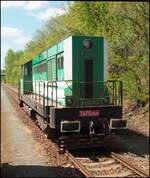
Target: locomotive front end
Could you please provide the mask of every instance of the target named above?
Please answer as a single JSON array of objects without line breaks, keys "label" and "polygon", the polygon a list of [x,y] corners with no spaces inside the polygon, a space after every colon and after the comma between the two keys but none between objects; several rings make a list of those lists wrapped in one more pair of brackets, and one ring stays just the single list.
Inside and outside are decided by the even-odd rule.
[{"label": "locomotive front end", "polygon": [[64,84],[65,88],[64,89],[65,107],[59,108],[51,108],[51,112],[54,117],[51,120],[51,127],[57,128],[59,132],[65,135],[73,133],[79,135],[88,135],[101,134],[105,135],[110,134],[112,130],[118,129],[122,129],[126,128],[126,121],[122,120],[122,81],[108,81],[107,78],[108,55],[107,54],[107,41],[102,37],[78,36],[72,36],[64,41]]}]

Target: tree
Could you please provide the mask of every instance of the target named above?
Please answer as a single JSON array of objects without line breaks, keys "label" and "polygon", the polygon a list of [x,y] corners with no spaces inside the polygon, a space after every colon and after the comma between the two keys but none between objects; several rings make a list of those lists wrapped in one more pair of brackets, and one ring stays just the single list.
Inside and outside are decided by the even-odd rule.
[{"label": "tree", "polygon": [[[138,105],[144,105],[148,102],[149,94],[148,96],[149,72],[149,67],[148,63],[149,53],[149,2],[114,2],[82,1],[83,2],[77,1],[67,7],[65,15],[57,16],[49,19],[43,28],[37,31],[34,37],[26,46],[24,50],[24,53],[20,60],[15,60],[14,58],[18,58],[14,52],[10,51],[8,56],[9,60],[11,55],[13,59],[17,64],[26,62],[32,59],[36,55],[50,47],[59,41],[70,35],[86,35],[103,36],[108,39],[109,49],[109,79],[115,79],[122,80],[124,84],[124,98],[128,98],[133,101]],[[6,60],[7,66],[10,63]],[[13,65],[13,62],[9,62]]]},{"label": "tree", "polygon": [[18,64],[19,61],[23,55],[23,52],[21,51],[14,52],[12,49],[9,49],[6,55],[5,60],[6,77],[6,82],[11,83],[17,85],[19,80],[20,74],[20,68]]},{"label": "tree", "polygon": [[148,96],[149,72],[148,58],[149,54],[149,8],[148,3],[144,2],[136,3],[137,2],[127,3],[124,2],[119,4],[115,7],[114,18],[115,16],[112,26],[114,26],[112,32],[110,29],[110,35],[112,39],[111,44],[111,63],[110,70],[112,74],[111,76],[112,78],[116,77],[124,81],[124,90],[126,98],[133,100],[139,105],[144,105],[148,102],[149,94]]}]

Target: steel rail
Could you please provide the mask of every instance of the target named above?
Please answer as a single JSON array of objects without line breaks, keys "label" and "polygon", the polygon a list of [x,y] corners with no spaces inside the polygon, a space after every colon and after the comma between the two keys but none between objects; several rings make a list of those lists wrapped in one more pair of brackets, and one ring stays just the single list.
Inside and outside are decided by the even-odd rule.
[{"label": "steel rail", "polygon": [[127,167],[131,170],[135,172],[137,174],[142,177],[149,177],[149,176],[146,172],[142,170],[137,167],[136,167],[127,160],[120,155],[116,153],[112,152],[111,153],[111,157],[118,161]]},{"label": "steel rail", "polygon": [[6,84],[2,84],[2,86],[12,91],[17,94],[18,94],[18,89],[17,88],[15,89],[10,86]]},{"label": "steel rail", "polygon": [[[119,162],[126,167],[131,171],[135,173],[141,177],[149,177],[149,176],[145,171],[141,170],[140,169],[135,167],[133,164],[129,163],[129,161],[124,158],[120,155],[116,153],[112,152],[111,153],[111,158],[112,158]],[[77,168],[83,173],[85,177],[89,177],[87,178],[93,177],[93,176],[88,169],[84,166],[77,160],[76,159],[68,150],[65,150],[65,153],[66,155]]]},{"label": "steel rail", "polygon": [[76,165],[77,167],[85,176],[86,177],[90,178],[93,177],[89,172],[80,162],[76,160],[74,156],[67,150],[68,151],[65,151],[66,156],[70,159],[70,161],[74,163],[75,167]]}]

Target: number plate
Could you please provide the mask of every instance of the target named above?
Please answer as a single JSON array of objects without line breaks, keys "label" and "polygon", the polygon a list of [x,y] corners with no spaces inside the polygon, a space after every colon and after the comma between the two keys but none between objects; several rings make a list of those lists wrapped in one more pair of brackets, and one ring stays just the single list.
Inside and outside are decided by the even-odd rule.
[{"label": "number plate", "polygon": [[100,111],[98,110],[86,110],[82,111],[79,111],[79,116],[82,117],[96,117],[100,116]]}]

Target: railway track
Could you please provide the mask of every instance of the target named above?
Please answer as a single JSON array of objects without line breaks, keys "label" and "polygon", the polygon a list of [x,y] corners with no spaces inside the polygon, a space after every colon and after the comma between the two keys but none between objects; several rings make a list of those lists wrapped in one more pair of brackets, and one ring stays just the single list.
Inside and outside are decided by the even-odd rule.
[{"label": "railway track", "polygon": [[11,88],[13,87],[7,85],[6,84],[2,84],[3,87],[11,92],[12,96],[13,95],[16,102],[19,103],[18,96],[18,92],[17,88],[13,88],[15,87]]},{"label": "railway track", "polygon": [[98,154],[91,154],[91,152],[89,152],[89,156],[75,156],[67,150],[66,150],[65,154],[67,155],[69,159],[73,162],[84,175],[86,177],[149,177],[149,175],[145,172],[139,168],[136,167],[126,159],[121,156],[120,154],[112,152],[106,155],[107,154],[102,155]]},{"label": "railway track", "polygon": [[[66,149],[67,150],[63,150],[63,152],[71,161],[82,173],[85,177],[149,177],[149,175],[144,171],[139,168],[136,167],[126,159],[121,156],[120,154],[109,151],[108,150],[109,154],[105,155],[96,154],[96,155],[90,152],[89,155],[85,156],[81,155],[82,156],[76,155],[75,155],[68,150]],[[13,94],[13,99],[18,103],[19,103],[18,98],[18,94],[17,89],[9,87],[10,86],[4,85],[5,88],[10,91],[12,96]]]}]

